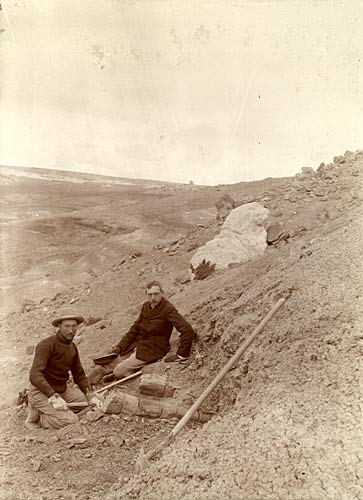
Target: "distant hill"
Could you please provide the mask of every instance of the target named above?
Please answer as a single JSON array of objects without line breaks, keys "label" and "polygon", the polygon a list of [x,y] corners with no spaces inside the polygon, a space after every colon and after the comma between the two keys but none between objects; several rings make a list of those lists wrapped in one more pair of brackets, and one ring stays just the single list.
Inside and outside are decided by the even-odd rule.
[{"label": "distant hill", "polygon": [[0,166],[0,178],[23,177],[60,181],[82,182],[103,183],[111,184],[134,185],[161,186],[173,183],[163,181],[140,179],[132,179],[120,177],[86,173],[73,171],[41,168],[10,166]]}]

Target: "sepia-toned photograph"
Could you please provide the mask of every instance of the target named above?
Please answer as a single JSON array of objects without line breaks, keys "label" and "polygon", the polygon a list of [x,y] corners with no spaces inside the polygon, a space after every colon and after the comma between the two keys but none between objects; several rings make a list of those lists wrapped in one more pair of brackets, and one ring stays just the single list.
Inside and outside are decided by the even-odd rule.
[{"label": "sepia-toned photograph", "polygon": [[0,0],[0,500],[359,500],[363,498],[363,6],[362,0]]}]

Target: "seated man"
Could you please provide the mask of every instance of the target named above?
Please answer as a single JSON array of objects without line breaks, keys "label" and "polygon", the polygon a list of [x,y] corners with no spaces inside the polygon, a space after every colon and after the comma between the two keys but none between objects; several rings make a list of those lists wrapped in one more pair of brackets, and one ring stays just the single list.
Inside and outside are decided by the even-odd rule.
[{"label": "seated man", "polygon": [[[30,429],[38,427],[38,421],[43,428],[59,428],[78,421],[77,415],[68,409],[67,403],[75,403],[96,402],[97,398],[93,395],[82,365],[77,348],[72,342],[77,330],[77,326],[85,320],[70,310],[66,310],[51,323],[59,329],[55,334],[44,339],[36,346],[35,354],[30,373],[30,385],[28,398],[29,412],[25,425]],[[69,378],[69,370],[72,374],[73,380],[79,387],[70,387],[66,385]],[[74,411],[81,410],[84,406],[74,407]]]},{"label": "seated man", "polygon": [[191,326],[168,300],[163,297],[163,292],[161,284],[157,281],[151,281],[146,286],[147,301],[142,306],[141,312],[138,318],[127,333],[112,351],[118,354],[123,354],[128,350],[132,343],[136,341],[136,350],[132,353],[130,357],[122,361],[114,368],[112,373],[103,377],[103,382],[109,382],[115,379],[120,379],[137,371],[145,365],[159,360],[164,357],[170,348],[169,340],[174,326],[181,334],[180,339],[180,344],[177,353],[166,358],[165,361],[179,361],[188,359],[193,341],[197,335]]}]

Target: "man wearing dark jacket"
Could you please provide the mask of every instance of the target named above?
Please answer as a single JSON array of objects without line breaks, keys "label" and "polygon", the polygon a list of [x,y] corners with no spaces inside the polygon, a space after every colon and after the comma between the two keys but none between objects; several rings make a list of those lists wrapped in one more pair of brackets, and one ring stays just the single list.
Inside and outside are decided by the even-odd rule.
[{"label": "man wearing dark jacket", "polygon": [[[83,317],[70,310],[66,310],[51,323],[59,329],[55,334],[44,339],[36,346],[35,354],[29,377],[31,383],[28,396],[29,414],[25,426],[31,429],[37,427],[39,422],[43,428],[59,428],[78,421],[77,415],[68,409],[67,403],[84,403],[89,401],[96,404],[95,397],[92,392],[80,360],[77,348],[73,341],[78,325],[84,321]],[[71,372],[74,381],[78,386],[68,386],[69,372]],[[78,409],[82,408],[81,404]]]},{"label": "man wearing dark jacket", "polygon": [[117,354],[121,354],[126,353],[132,344],[136,342],[136,349],[131,356],[120,363],[115,367],[112,374],[106,375],[103,379],[104,382],[109,382],[114,379],[119,379],[137,371],[145,365],[159,360],[165,356],[170,348],[169,340],[174,326],[181,335],[179,347],[176,354],[169,355],[165,360],[166,362],[187,360],[190,354],[191,347],[196,334],[191,326],[168,300],[163,297],[163,292],[161,284],[157,281],[152,281],[146,285],[147,300],[142,306],[141,312],[138,318],[127,333],[112,351]]}]

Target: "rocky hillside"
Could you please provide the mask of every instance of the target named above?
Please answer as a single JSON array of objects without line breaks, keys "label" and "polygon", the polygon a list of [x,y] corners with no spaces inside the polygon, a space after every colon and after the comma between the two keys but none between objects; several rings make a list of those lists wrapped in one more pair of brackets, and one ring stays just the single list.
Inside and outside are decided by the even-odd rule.
[{"label": "rocky hillside", "polygon": [[[68,286],[53,294],[27,298],[28,302],[14,302],[15,310],[2,321],[3,432],[4,498],[10,499],[15,490],[19,499],[34,498],[94,499],[106,495],[107,499],[200,499],[227,498],[269,499],[302,498],[352,499],[362,497],[361,408],[362,307],[363,269],[361,260],[363,184],[363,151],[335,158],[333,163],[320,166],[316,171],[305,169],[295,177],[208,188],[164,187],[148,188],[148,197],[127,209],[137,222],[132,237],[113,233],[96,237],[96,245],[72,262],[60,264],[69,277]],[[184,386],[177,395],[186,404],[191,404],[280,296],[286,296],[286,303],[238,364],[204,405],[204,410],[216,413],[209,423],[189,425],[169,448],[140,476],[133,476],[134,465],[142,443],[147,451],[169,431],[173,423],[141,418],[102,419],[83,423],[75,433],[88,439],[88,447],[79,449],[60,436],[46,444],[23,429],[24,409],[11,406],[15,394],[25,386],[34,344],[51,333],[50,320],[61,305],[75,303],[90,321],[81,330],[80,352],[85,365],[91,369],[89,354],[112,345],[124,333],[136,316],[143,298],[143,285],[153,276],[165,283],[167,295],[195,326],[199,338],[189,365],[169,367],[168,378]],[[227,192],[238,205],[256,200],[270,210],[268,225],[279,221],[288,236],[267,248],[265,254],[256,260],[190,283],[188,269],[193,252],[217,233],[215,202]],[[112,217],[115,224],[125,220],[120,200],[104,198],[92,215],[105,222],[106,217]],[[68,473],[66,485],[58,472],[63,466]],[[67,250],[72,248],[72,239],[60,239]]]},{"label": "rocky hillside", "polygon": [[[311,233],[305,249],[284,248],[272,259],[265,258],[248,269],[228,272],[217,288],[203,284],[199,290],[200,295],[209,295],[208,303],[199,304],[198,316],[200,323],[206,324],[204,339],[209,348],[210,367],[221,366],[247,336],[257,322],[280,296],[289,297],[285,305],[220,389],[218,405],[226,398],[235,401],[232,411],[223,412],[200,430],[185,432],[142,476],[132,480],[107,498],[155,499],[159,498],[218,499],[222,490],[224,498],[272,499],[291,498],[315,499],[362,498],[362,441],[360,437],[362,429],[362,356],[363,352],[362,311],[363,274],[361,252],[363,228],[362,211],[359,207],[337,221]],[[200,376],[207,382],[211,373],[200,372]]]}]

